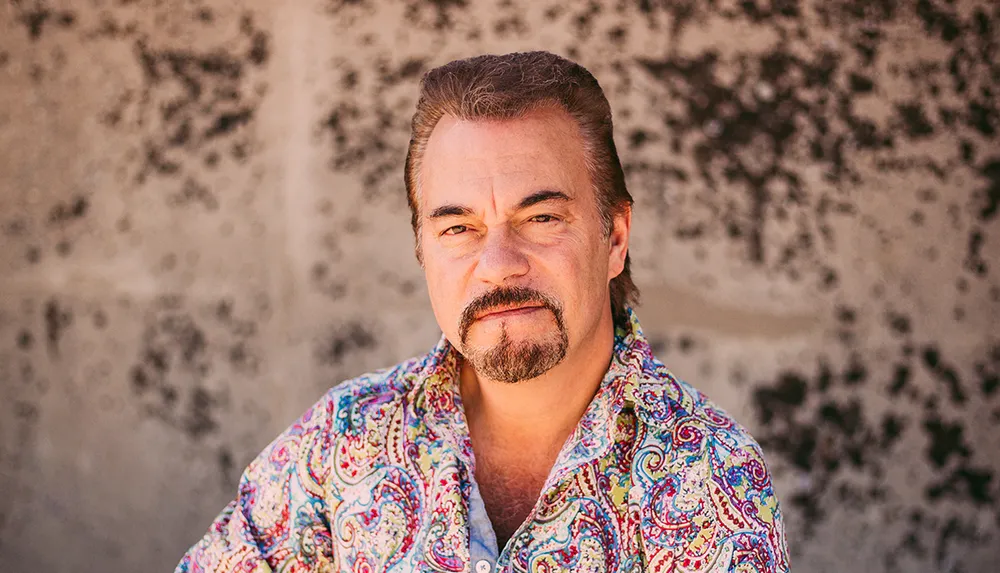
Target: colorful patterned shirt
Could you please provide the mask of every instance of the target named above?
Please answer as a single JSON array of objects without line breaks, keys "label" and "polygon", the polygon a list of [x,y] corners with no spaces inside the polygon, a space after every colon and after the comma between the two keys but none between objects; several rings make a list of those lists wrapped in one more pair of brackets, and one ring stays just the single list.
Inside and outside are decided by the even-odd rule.
[{"label": "colorful patterned shirt", "polygon": [[206,535],[182,558],[176,572],[350,571],[355,572],[637,572],[787,572],[788,560],[781,514],[759,446],[741,426],[690,385],[674,377],[654,356],[631,309],[628,328],[616,328],[613,358],[598,391],[560,453],[530,515],[500,551],[474,479],[474,457],[458,386],[459,353],[443,338],[429,354],[335,386],[245,469],[236,498],[220,514]]}]

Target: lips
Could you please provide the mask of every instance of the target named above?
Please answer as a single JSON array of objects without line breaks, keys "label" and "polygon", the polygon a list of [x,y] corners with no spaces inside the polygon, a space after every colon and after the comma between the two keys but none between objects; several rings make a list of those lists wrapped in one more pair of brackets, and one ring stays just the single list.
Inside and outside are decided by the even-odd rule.
[{"label": "lips", "polygon": [[543,309],[545,307],[541,305],[527,305],[523,306],[510,307],[492,310],[478,316],[476,320],[502,318],[520,315]]}]

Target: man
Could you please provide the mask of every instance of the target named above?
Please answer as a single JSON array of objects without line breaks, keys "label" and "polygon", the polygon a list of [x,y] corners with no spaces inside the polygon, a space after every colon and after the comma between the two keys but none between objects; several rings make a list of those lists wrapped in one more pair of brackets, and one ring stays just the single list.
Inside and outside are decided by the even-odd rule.
[{"label": "man", "polygon": [[237,497],[181,562],[177,571],[610,571],[788,571],[781,514],[759,448],[746,431],[692,387],[672,376],[652,355],[631,305],[638,294],[629,274],[628,246],[632,204],[614,145],[610,107],[595,78],[581,66],[543,51],[458,60],[426,73],[413,122],[405,179],[416,244],[442,340],[429,354],[336,386],[260,455],[244,472]]}]

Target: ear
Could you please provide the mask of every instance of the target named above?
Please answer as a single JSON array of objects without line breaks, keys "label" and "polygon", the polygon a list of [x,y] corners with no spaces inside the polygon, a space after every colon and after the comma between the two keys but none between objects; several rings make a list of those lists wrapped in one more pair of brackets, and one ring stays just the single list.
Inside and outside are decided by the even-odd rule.
[{"label": "ear", "polygon": [[628,251],[631,222],[631,205],[625,205],[618,213],[614,215],[612,230],[609,237],[609,247],[610,245],[609,257],[608,280],[614,279],[624,270],[625,262]]}]

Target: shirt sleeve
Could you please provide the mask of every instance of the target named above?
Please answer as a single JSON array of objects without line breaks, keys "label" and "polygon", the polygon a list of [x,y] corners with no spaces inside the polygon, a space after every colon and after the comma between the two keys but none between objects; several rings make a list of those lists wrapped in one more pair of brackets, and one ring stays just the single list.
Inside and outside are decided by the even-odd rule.
[{"label": "shirt sleeve", "polygon": [[187,551],[174,573],[219,572],[258,573],[276,571],[292,572],[324,570],[332,561],[332,546],[327,507],[327,493],[324,486],[328,480],[328,449],[324,446],[329,440],[333,403],[327,397],[311,408],[295,423],[266,448],[246,469],[241,478],[236,498],[228,504],[216,518],[203,538]]}]

